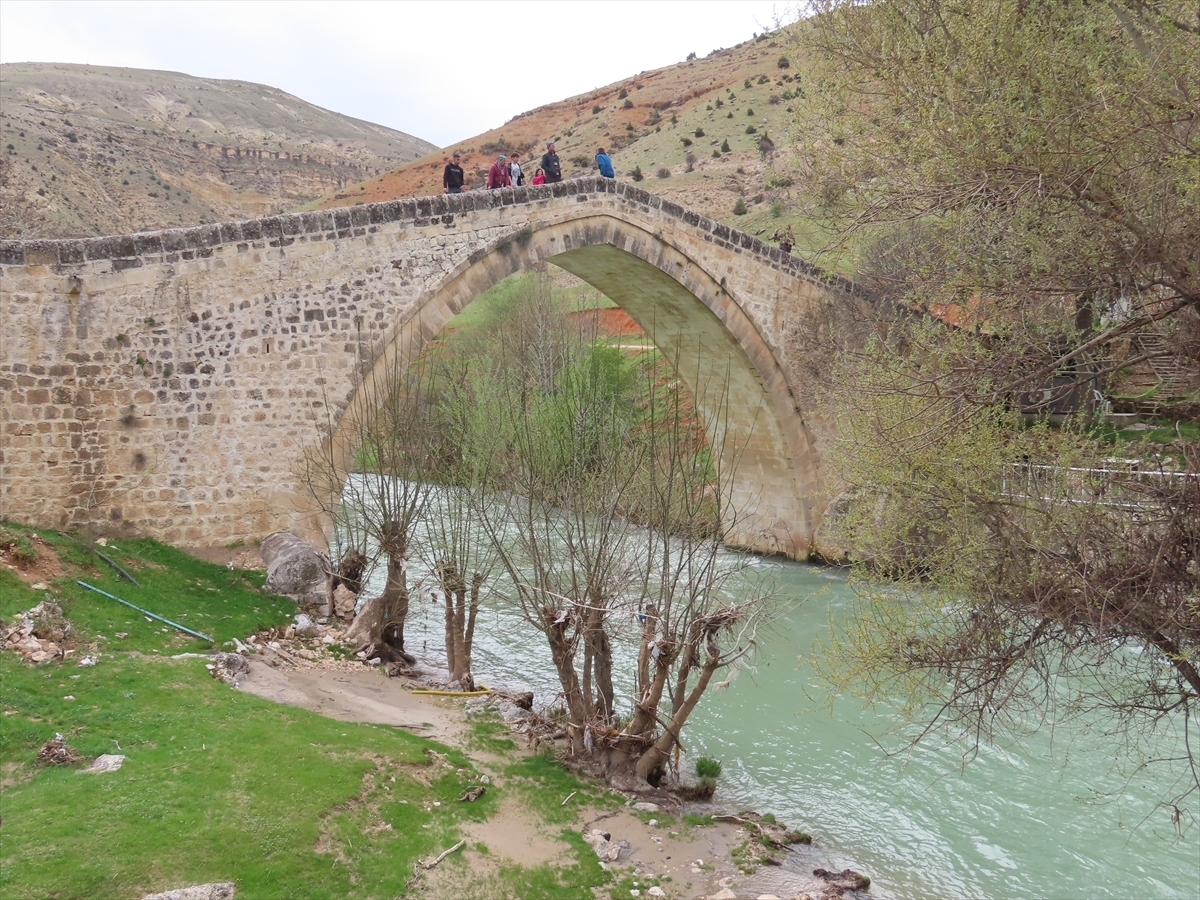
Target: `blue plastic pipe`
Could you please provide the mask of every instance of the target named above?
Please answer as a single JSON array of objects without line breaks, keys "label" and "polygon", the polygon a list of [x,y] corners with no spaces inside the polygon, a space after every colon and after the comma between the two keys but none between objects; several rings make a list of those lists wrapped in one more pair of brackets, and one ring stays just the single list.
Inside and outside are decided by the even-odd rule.
[{"label": "blue plastic pipe", "polygon": [[123,604],[145,615],[169,625],[179,630],[207,641],[215,644],[213,638],[179,624],[159,615],[139,607],[132,603],[115,596],[85,582],[77,581],[79,585]]}]

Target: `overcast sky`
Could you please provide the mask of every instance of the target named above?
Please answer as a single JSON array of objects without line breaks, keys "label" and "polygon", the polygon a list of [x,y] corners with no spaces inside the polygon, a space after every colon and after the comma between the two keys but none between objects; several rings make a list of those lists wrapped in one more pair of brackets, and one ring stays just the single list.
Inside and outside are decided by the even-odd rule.
[{"label": "overcast sky", "polygon": [[684,0],[677,2],[623,2],[616,0],[521,2],[215,2],[32,2],[0,0],[0,62],[62,62],[172,70],[203,77],[247,80],[277,87],[322,107],[399,129],[442,146],[501,125],[518,113],[652,69],[735,44],[773,26],[776,16],[787,17],[795,2]]}]

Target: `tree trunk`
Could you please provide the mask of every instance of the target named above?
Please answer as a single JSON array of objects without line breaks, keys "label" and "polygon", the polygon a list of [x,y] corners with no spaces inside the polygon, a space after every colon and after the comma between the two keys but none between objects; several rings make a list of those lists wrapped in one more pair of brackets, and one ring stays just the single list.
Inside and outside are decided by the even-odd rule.
[{"label": "tree trunk", "polygon": [[396,626],[395,639],[399,644],[398,649],[404,650],[404,628],[409,608],[409,595],[407,587],[407,536],[399,523],[392,521],[384,530],[382,545],[388,557],[387,568],[387,580],[381,598],[381,627],[392,623]]},{"label": "tree trunk", "polygon": [[568,729],[572,744],[572,754],[578,754],[584,750],[583,731],[587,719],[586,708],[577,673],[574,667],[574,650],[571,642],[566,633],[570,620],[555,624],[558,610],[548,607],[542,609],[541,613],[554,664],[562,686],[564,698],[573,728]]},{"label": "tree trunk", "polygon": [[681,703],[676,697],[677,709],[674,713],[664,732],[658,739],[638,760],[635,771],[638,777],[644,780],[668,761],[670,752],[678,742],[678,735],[706,689],[713,674],[720,664],[720,656],[710,655],[706,660],[696,684]]}]

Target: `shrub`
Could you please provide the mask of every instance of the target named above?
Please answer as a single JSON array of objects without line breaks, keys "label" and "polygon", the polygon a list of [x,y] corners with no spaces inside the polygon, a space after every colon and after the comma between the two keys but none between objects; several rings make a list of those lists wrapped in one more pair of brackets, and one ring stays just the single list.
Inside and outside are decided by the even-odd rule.
[{"label": "shrub", "polygon": [[717,98],[715,102],[715,107],[718,109],[724,107],[724,102],[721,98]]},{"label": "shrub", "polygon": [[731,152],[730,146],[728,140],[724,139],[720,147],[720,153],[727,153]]},{"label": "shrub", "polygon": [[751,200],[752,203],[757,204],[763,203],[764,198],[764,194],[760,193],[754,196]]},{"label": "shrub", "polygon": [[629,95],[627,89],[623,88],[619,90],[618,99],[623,100]]},{"label": "shrub", "polygon": [[781,56],[777,62],[777,67],[781,69],[786,69],[790,67],[790,62],[786,56]]},{"label": "shrub", "polygon": [[744,88],[746,89],[750,89],[751,87],[751,79],[747,77],[744,81]]},{"label": "shrub", "polygon": [[733,214],[736,216],[740,216],[745,215],[748,211],[746,204],[742,198],[738,198],[733,208]]},{"label": "shrub", "polygon": [[639,164],[634,170],[629,173],[631,178],[634,182],[639,182],[643,180],[644,176]]},{"label": "shrub", "polygon": [[672,114],[671,121],[671,125],[676,125],[678,121],[677,116],[676,114]]},{"label": "shrub", "polygon": [[74,143],[78,143],[78,138],[75,132],[68,132],[65,136],[69,142]]},{"label": "shrub", "polygon": [[629,109],[633,108],[633,103],[630,99],[626,99],[623,104],[623,109]]},{"label": "shrub", "polygon": [[751,135],[757,133],[757,128],[753,125],[748,125],[745,130],[745,134]]},{"label": "shrub", "polygon": [[717,149],[712,150],[712,157],[715,158],[720,158],[721,154],[721,151]]},{"label": "shrub", "polygon": [[661,179],[665,179],[671,177],[671,170],[665,167],[659,167],[655,173],[657,178]]},{"label": "shrub", "polygon": [[768,79],[766,75],[762,73],[757,80],[757,84],[763,84],[767,83]]},{"label": "shrub", "polygon": [[592,110],[592,114],[595,115],[599,114],[604,108],[598,104],[593,106]]},{"label": "shrub", "polygon": [[782,204],[779,202],[772,202],[770,209],[770,213],[773,218],[779,218],[782,213]]},{"label": "shrub", "polygon": [[748,117],[752,117],[754,114],[754,110],[751,108],[747,108],[746,113]]},{"label": "shrub", "polygon": [[695,770],[698,777],[715,779],[719,777],[722,771],[722,766],[720,762],[712,758],[702,757],[696,761]]},{"label": "shrub", "polygon": [[591,160],[585,155],[578,155],[570,158],[571,163],[578,168],[587,168],[590,164]]},{"label": "shrub", "polygon": [[684,147],[688,147],[692,145],[692,140],[687,137],[682,137],[681,141]]},{"label": "shrub", "polygon": [[633,131],[634,127],[632,123],[626,123],[625,128],[626,131]]},{"label": "shrub", "polygon": [[780,103],[781,99],[780,95],[773,94],[768,97],[768,105],[777,105]]},{"label": "shrub", "polygon": [[697,158],[694,153],[688,153],[685,158],[686,167],[685,171],[689,173],[693,171]]},{"label": "shrub", "polygon": [[727,114],[727,118],[730,119],[734,118],[733,117],[733,112],[731,111]]},{"label": "shrub", "polygon": [[688,54],[685,61],[692,61],[697,58],[697,54],[693,51]]}]

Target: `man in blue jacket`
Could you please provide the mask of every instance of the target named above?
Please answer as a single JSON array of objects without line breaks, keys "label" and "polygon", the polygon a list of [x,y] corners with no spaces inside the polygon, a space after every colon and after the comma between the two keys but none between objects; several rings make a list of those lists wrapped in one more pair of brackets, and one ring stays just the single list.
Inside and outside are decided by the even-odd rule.
[{"label": "man in blue jacket", "polygon": [[605,149],[601,147],[596,154],[595,159],[600,171],[602,177],[611,179],[615,177],[615,171],[610,157],[606,154]]}]

